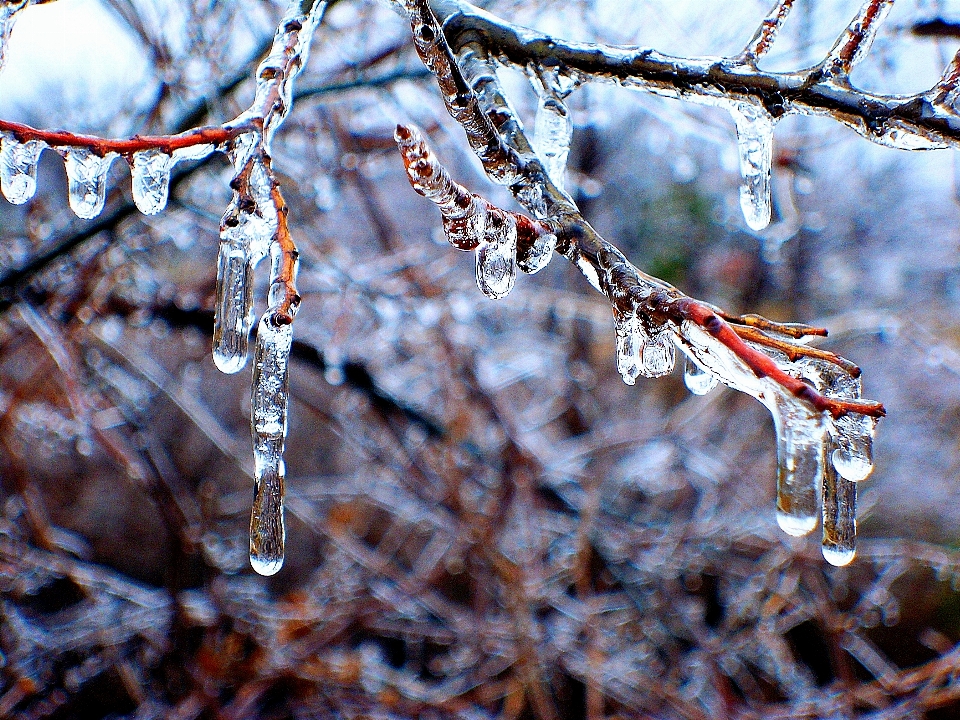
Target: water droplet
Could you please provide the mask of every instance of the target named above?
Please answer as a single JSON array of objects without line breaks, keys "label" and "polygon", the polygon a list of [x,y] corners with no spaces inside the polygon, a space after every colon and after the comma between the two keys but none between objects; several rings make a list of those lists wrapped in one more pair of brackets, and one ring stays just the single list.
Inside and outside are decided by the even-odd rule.
[{"label": "water droplet", "polygon": [[34,196],[36,189],[36,174],[38,159],[46,144],[37,140],[31,140],[21,144],[12,133],[1,133],[0,138],[0,190],[11,204],[23,204]]},{"label": "water droplet", "polygon": [[153,215],[164,209],[168,200],[170,172],[175,160],[165,152],[155,149],[150,149],[133,154],[131,167],[133,199],[138,209],[146,215]]},{"label": "water droplet", "polygon": [[756,231],[762,230],[769,224],[771,212],[771,173],[774,120],[764,109],[745,103],[738,103],[729,107],[736,125],[741,172],[743,180],[740,190],[740,201],[745,220],[749,227]]},{"label": "water droplet", "polygon": [[713,373],[704,369],[697,363],[688,357],[685,362],[684,379],[685,385],[691,393],[698,395],[705,395],[714,389],[717,385],[719,381],[718,377]]},{"label": "water droplet", "polygon": [[114,153],[108,153],[102,157],[86,147],[66,147],[57,149],[64,159],[68,182],[69,205],[77,216],[83,219],[91,219],[99,215],[104,205],[106,192],[106,175],[113,160],[118,156]]}]

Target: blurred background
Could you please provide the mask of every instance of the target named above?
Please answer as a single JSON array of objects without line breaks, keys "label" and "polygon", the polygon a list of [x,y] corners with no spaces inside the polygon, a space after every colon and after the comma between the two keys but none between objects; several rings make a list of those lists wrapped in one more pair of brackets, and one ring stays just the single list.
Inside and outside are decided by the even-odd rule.
[{"label": "blurred background", "polygon": [[[771,419],[756,401],[722,388],[702,398],[687,394],[680,374],[627,387],[616,372],[612,315],[606,303],[562,257],[500,301],[489,301],[475,287],[473,257],[446,245],[435,208],[409,188],[391,135],[398,120],[427,129],[437,154],[470,189],[514,210],[506,191],[487,182],[411,47],[405,20],[384,2],[334,2],[315,37],[294,110],[273,144],[302,264],[287,447],[287,560],[276,577],[257,577],[246,562],[252,479],[248,372],[220,375],[210,357],[219,218],[230,198],[228,162],[220,154],[178,172],[166,212],[147,218],[133,209],[126,163],[113,163],[107,207],[96,221],[80,221],[68,211],[63,160],[48,150],[41,157],[37,196],[23,207],[0,200],[0,718],[960,718],[960,450],[960,211],[955,153],[908,153],[875,146],[828,119],[789,117],[775,132],[774,223],[760,234],[748,230],[740,213],[734,125],[727,113],[594,82],[569,98],[575,128],[566,184],[588,219],[638,266],[725,310],[824,325],[831,333],[821,344],[863,367],[864,396],[886,404],[875,447],[876,472],[860,486],[860,546],[855,563],[839,570],[822,561],[817,536],[794,540],[779,532],[774,517],[775,446]],[[169,133],[233,118],[253,100],[252,74],[284,9],[274,0],[62,0],[21,13],[0,79],[0,118],[111,137]],[[647,46],[687,57],[739,53],[770,8],[771,0],[504,2],[483,5],[504,18],[572,39]],[[960,44],[960,1],[900,0],[852,81],[881,93],[916,93],[932,87]],[[765,69],[796,70],[819,62],[859,8],[856,0],[798,0]],[[531,128],[537,98],[523,73],[502,70],[513,105]],[[258,312],[263,310],[267,268],[261,267]]]}]

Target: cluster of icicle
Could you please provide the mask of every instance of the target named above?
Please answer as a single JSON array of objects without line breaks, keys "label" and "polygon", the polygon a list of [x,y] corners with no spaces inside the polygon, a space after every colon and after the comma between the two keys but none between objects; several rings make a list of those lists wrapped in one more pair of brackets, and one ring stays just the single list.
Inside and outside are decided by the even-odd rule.
[{"label": "cluster of icicle", "polygon": [[[250,563],[259,574],[272,575],[281,568],[284,556],[285,533],[283,506],[285,472],[283,454],[287,426],[288,362],[292,339],[292,321],[299,299],[287,297],[287,282],[296,278],[283,277],[284,252],[278,240],[279,205],[274,194],[276,183],[270,168],[270,141],[292,106],[292,81],[306,62],[310,39],[326,3],[316,2],[305,15],[298,0],[294,0],[279,26],[270,55],[258,66],[256,99],[251,109],[223,127],[235,131],[233,138],[221,146],[203,144],[167,151],[154,147],[125,156],[131,168],[133,198],[138,209],[148,216],[162,211],[167,202],[172,168],[180,161],[201,159],[217,149],[226,153],[234,166],[233,198],[221,221],[213,352],[214,364],[225,373],[239,372],[248,360],[248,340],[254,320],[253,303],[254,269],[269,254],[272,267],[268,305],[259,322],[254,357],[251,422],[254,450],[255,494],[250,527]],[[104,208],[107,174],[118,152],[99,153],[81,145],[49,146],[63,157],[68,180],[69,206],[79,218],[96,218]],[[39,139],[20,140],[14,132],[0,132],[0,190],[10,203],[23,204],[35,194],[38,159],[48,145]],[[0,3],[0,42],[9,35],[14,13],[26,4]],[[298,33],[291,45],[289,33]]]},{"label": "cluster of icicle", "polygon": [[[620,293],[619,277],[644,277],[613,248],[604,267],[581,267],[597,288],[611,296],[615,318],[617,367],[625,383],[633,385],[638,377],[660,377],[674,371],[678,349],[686,356],[685,383],[691,392],[703,396],[721,383],[759,399],[772,412],[777,438],[778,469],[777,492],[777,521],[784,531],[797,537],[811,532],[823,516],[823,557],[833,565],[845,565],[854,558],[856,526],[856,484],[872,471],[872,442],[877,419],[859,414],[846,414],[834,419],[828,412],[820,412],[771,378],[762,377],[699,325],[690,321],[653,324],[628,295]],[[448,242],[460,250],[476,250],[478,287],[491,298],[502,298],[513,287],[517,267],[534,273],[550,261],[557,240],[550,223],[501,210],[453,181],[415,128],[398,125],[395,137],[405,161],[408,178],[414,189],[438,205]],[[570,120],[557,93],[542,92],[533,144],[553,182],[561,181],[570,135],[565,124]],[[781,352],[757,346],[787,373],[813,385],[823,396],[844,400],[860,399],[860,381],[838,365],[809,357],[792,362]],[[770,150],[768,127],[744,110],[738,122],[750,172],[743,194],[745,209],[752,209],[768,190],[769,179],[752,170],[763,167]],[[640,295],[664,290],[651,280]],[[531,263],[529,248],[540,247]]]}]

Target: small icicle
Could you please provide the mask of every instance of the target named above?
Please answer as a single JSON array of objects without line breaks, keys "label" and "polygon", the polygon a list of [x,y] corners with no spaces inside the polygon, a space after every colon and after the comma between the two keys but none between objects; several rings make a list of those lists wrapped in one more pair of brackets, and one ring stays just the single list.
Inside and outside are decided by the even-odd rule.
[{"label": "small icicle", "polygon": [[719,379],[715,374],[703,368],[697,363],[687,356],[685,364],[684,377],[685,384],[689,391],[696,395],[705,395],[711,391],[718,385]]},{"label": "small icicle", "polygon": [[249,557],[252,568],[260,575],[269,576],[277,573],[281,568],[284,560],[285,528],[283,503],[285,490],[285,465],[282,456],[283,438],[270,438],[256,443],[254,451],[255,469],[254,499],[251,512]]},{"label": "small icicle", "polygon": [[854,415],[848,414],[834,421],[836,431],[835,448],[831,455],[832,464],[843,477],[853,482],[859,482],[869,476],[874,467],[872,447],[878,419],[862,415]]},{"label": "small icicle", "polygon": [[676,362],[676,356],[675,347],[668,332],[664,330],[652,336],[642,346],[642,375],[652,378],[661,377],[672,372]]},{"label": "small icicle", "polygon": [[493,299],[501,298],[507,295],[515,284],[517,270],[516,261],[517,229],[515,220],[511,215],[503,213],[491,213],[488,217],[486,226],[485,239],[476,249],[476,274],[478,287],[484,294]]},{"label": "small icicle", "polygon": [[107,153],[103,158],[90,149],[79,147],[58,148],[58,152],[63,156],[68,180],[69,205],[77,216],[83,219],[91,219],[99,215],[104,205],[106,193],[106,175],[113,160],[118,156],[114,153]]},{"label": "small icicle", "polygon": [[38,159],[45,145],[42,141],[32,140],[22,143],[11,133],[0,133],[0,190],[11,204],[23,204],[34,196],[36,189],[36,175]]},{"label": "small icicle", "polygon": [[134,153],[131,164],[133,198],[138,210],[147,215],[153,215],[163,210],[167,202],[169,189],[170,172],[175,160],[168,154],[156,148]]},{"label": "small icicle", "polygon": [[745,103],[739,103],[729,107],[736,125],[741,170],[743,181],[740,188],[740,203],[747,225],[755,231],[760,231],[769,224],[771,212],[771,173],[774,120],[764,109]]},{"label": "small icicle", "polygon": [[856,483],[838,474],[830,464],[826,463],[824,468],[823,491],[823,530],[822,553],[827,562],[835,566],[843,566],[849,564],[855,557],[856,527],[856,506],[857,490]]},{"label": "small icicle", "polygon": [[560,98],[544,92],[540,97],[535,120],[534,145],[550,178],[559,190],[564,191],[567,160],[573,133],[573,124],[568,109]]},{"label": "small icicle", "polygon": [[6,48],[15,23],[17,13],[23,9],[28,4],[28,0],[4,0],[0,5],[0,70],[4,65]]},{"label": "small icicle", "polygon": [[816,528],[819,512],[819,495],[822,485],[824,458],[824,429],[820,417],[806,417],[790,412],[789,405],[797,402],[793,397],[778,400],[772,411],[777,437],[778,474],[777,481],[777,521],[782,530],[791,536],[802,536]]},{"label": "small icicle", "polygon": [[647,341],[647,336],[639,319],[633,314],[616,317],[615,324],[617,351],[617,367],[624,382],[629,385],[634,385],[637,377],[641,375],[643,370],[643,361],[642,357],[643,349]]},{"label": "small icicle", "polygon": [[552,258],[556,246],[557,238],[553,233],[544,232],[537,235],[533,243],[526,247],[518,247],[517,258],[517,266],[524,272],[528,274],[535,274],[548,265]]},{"label": "small icicle", "polygon": [[223,233],[219,249],[216,292],[215,318],[213,340],[213,359],[219,371],[229,374],[237,373],[245,366],[248,355],[248,339],[253,321],[253,273],[255,264],[251,255],[249,245]]}]

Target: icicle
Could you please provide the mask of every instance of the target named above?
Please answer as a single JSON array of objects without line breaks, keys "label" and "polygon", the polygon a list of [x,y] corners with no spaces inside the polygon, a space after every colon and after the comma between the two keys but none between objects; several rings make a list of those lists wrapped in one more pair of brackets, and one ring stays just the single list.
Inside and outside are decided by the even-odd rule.
[{"label": "icicle", "polygon": [[[261,575],[274,575],[283,564],[285,534],[283,512],[285,469],[283,454],[287,425],[289,356],[292,343],[292,324],[278,322],[276,311],[285,298],[285,285],[278,279],[282,276],[283,256],[278,242],[271,246],[272,264],[272,280],[269,296],[270,307],[260,320],[257,335],[251,398],[251,426],[253,438],[255,463],[255,486],[250,528],[250,561],[253,568]],[[296,312],[296,305],[290,308],[291,314]]]},{"label": "icicle", "polygon": [[517,264],[522,271],[528,274],[535,274],[548,265],[552,258],[556,245],[557,239],[555,234],[543,232],[537,235],[534,241],[531,245],[518,249],[517,256]]},{"label": "icicle", "polygon": [[106,194],[106,175],[113,160],[117,157],[116,153],[108,153],[102,157],[90,149],[83,147],[66,147],[57,149],[64,159],[68,182],[69,205],[77,216],[83,219],[92,219],[102,211]]},{"label": "icicle", "polygon": [[235,373],[242,369],[246,363],[248,354],[248,339],[253,321],[253,273],[255,265],[249,246],[242,237],[237,238],[229,232],[229,223],[239,221],[229,216],[225,221],[219,250],[218,261],[213,349],[214,362],[220,371],[229,374]]},{"label": "icicle", "polygon": [[713,373],[703,368],[691,358],[687,357],[685,362],[684,379],[685,385],[691,393],[698,395],[705,395],[714,389],[717,385],[719,381],[718,377]]},{"label": "icicle", "polygon": [[531,79],[539,98],[537,112],[535,118],[533,144],[551,180],[563,192],[565,185],[566,165],[573,133],[573,124],[568,109],[563,101],[576,86],[577,80],[562,73],[555,67],[537,67]]},{"label": "icicle", "polygon": [[876,418],[860,415],[845,415],[834,422],[837,435],[835,442],[836,446],[831,455],[832,462],[838,472],[845,478],[856,483],[869,476],[873,469],[872,445],[877,423]]},{"label": "icicle", "polygon": [[824,452],[824,427],[820,416],[806,417],[797,413],[796,398],[777,398],[771,410],[774,417],[777,440],[778,469],[777,488],[777,521],[783,531],[794,536],[804,536],[816,527],[818,517],[819,495],[823,478]]},{"label": "icicle", "polygon": [[131,166],[133,199],[138,209],[146,215],[153,215],[163,210],[166,205],[168,197],[170,173],[174,160],[172,156],[158,149],[150,149],[133,154]]},{"label": "icicle", "polygon": [[28,4],[27,0],[21,0],[18,2],[11,0],[6,0],[0,3],[0,69],[3,68],[5,61],[5,53],[7,45],[15,23],[17,13],[24,8]]},{"label": "icicle", "polygon": [[729,108],[736,124],[741,171],[743,179],[740,190],[740,203],[747,225],[755,231],[763,230],[769,223],[771,212],[771,173],[774,120],[764,109],[745,103],[737,103]]},{"label": "icicle", "polygon": [[675,347],[668,331],[662,330],[648,339],[642,346],[642,375],[652,378],[661,377],[672,372],[676,361]]},{"label": "icicle", "polygon": [[643,373],[643,350],[647,342],[647,335],[638,317],[632,314],[615,318],[615,325],[617,348],[617,367],[624,382],[629,385],[634,385],[638,376]]},{"label": "icicle", "polygon": [[824,468],[823,493],[823,529],[822,552],[824,558],[832,565],[841,566],[849,564],[855,556],[856,528],[856,506],[857,490],[856,483],[840,475],[827,463]]},{"label": "icicle", "polygon": [[287,422],[288,362],[292,338],[292,326],[274,324],[272,311],[268,310],[260,321],[257,336],[252,391],[252,419],[254,442],[255,476],[254,500],[250,528],[250,563],[260,575],[274,575],[283,564],[285,536],[283,510],[285,467],[282,455]]},{"label": "icicle", "polygon": [[22,143],[11,133],[0,133],[0,189],[9,202],[16,204],[23,204],[33,197],[36,190],[36,175],[38,159],[45,145],[42,141],[32,140]]},{"label": "icicle", "polygon": [[221,239],[219,253],[214,328],[213,351],[215,364],[224,373],[236,373],[245,366],[248,354],[248,337],[254,321],[253,308],[254,269],[266,254],[277,227],[276,211],[270,197],[270,178],[259,152],[259,138],[254,132],[239,136],[230,146],[228,152],[236,171],[234,184],[240,189],[235,190],[234,197],[221,222]]},{"label": "icicle", "polygon": [[517,268],[516,259],[517,227],[515,219],[510,215],[502,213],[492,213],[488,216],[484,241],[476,249],[476,274],[478,287],[484,294],[493,299],[501,298],[507,295],[515,284]]}]

